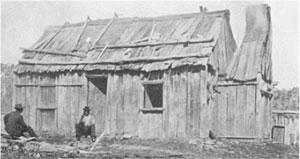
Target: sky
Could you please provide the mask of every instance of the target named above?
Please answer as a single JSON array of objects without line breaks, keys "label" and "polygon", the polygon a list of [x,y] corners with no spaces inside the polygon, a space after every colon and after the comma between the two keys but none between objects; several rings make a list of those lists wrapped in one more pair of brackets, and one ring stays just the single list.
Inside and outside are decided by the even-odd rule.
[{"label": "sky", "polygon": [[86,2],[80,1],[73,2],[71,1],[34,1],[30,2],[20,1],[15,2],[9,1],[1,1],[1,63],[18,63],[18,60],[22,55],[20,48],[28,48],[36,42],[43,32],[46,26],[53,25],[61,25],[67,22],[73,23],[85,21],[87,15],[92,19],[112,18],[115,12],[124,17],[151,17],[165,15],[191,13],[199,12],[199,6],[207,7],[208,11],[221,10],[227,9],[230,10],[230,21],[235,40],[239,47],[243,38],[245,31],[245,7],[248,5],[263,3],[268,4],[271,8],[272,30],[272,37],[273,80],[279,82],[278,88],[283,88],[288,89],[299,85],[299,1],[201,1],[196,1],[106,1],[99,1],[95,2],[91,1]]}]

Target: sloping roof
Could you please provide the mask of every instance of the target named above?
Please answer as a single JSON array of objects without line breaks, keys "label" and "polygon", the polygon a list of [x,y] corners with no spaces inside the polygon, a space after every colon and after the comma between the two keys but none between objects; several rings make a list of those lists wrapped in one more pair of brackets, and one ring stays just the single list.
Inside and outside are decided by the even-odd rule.
[{"label": "sloping roof", "polygon": [[269,6],[264,4],[265,5],[254,5],[246,7],[246,32],[240,49],[237,49],[226,71],[228,79],[239,81],[246,81],[255,80],[257,77],[257,73],[261,73],[263,78],[268,81],[272,81],[272,71],[271,48],[271,25],[270,10]]},{"label": "sloping roof", "polygon": [[[16,73],[31,72],[52,72],[70,70],[112,70],[125,69],[149,71],[161,70],[184,65],[200,65],[207,64],[209,59],[207,58],[213,50],[220,33],[220,26],[225,15],[230,13],[227,9],[223,11],[207,12],[178,15],[164,16],[152,18],[117,18],[98,20],[72,24],[66,24],[62,26],[55,26],[47,27],[44,33],[36,43],[30,48],[23,51],[24,55],[19,64],[15,70]],[[166,57],[165,60],[152,60],[157,57]],[[152,58],[151,61],[142,59]],[[139,59],[134,62],[130,59]],[[216,61],[211,64],[216,66]],[[218,60],[209,60],[213,62]],[[102,64],[101,61],[107,61]]]}]

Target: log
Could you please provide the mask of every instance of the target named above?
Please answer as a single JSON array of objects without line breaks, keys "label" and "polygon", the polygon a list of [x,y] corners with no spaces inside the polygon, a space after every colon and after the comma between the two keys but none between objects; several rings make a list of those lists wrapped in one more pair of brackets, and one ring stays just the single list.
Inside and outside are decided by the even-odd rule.
[{"label": "log", "polygon": [[92,152],[98,143],[104,135],[106,131],[105,129],[102,133],[96,140],[92,147],[91,146],[90,152]]},{"label": "log", "polygon": [[[173,41],[157,42],[151,42],[139,44],[132,44],[116,45],[111,45],[107,46],[107,48],[112,49],[124,48],[128,48],[145,47],[150,46],[150,47],[162,45],[173,45],[184,44],[188,44],[205,43],[209,43],[214,41],[214,39],[212,38],[210,39],[193,39],[182,41]],[[101,49],[105,47],[106,46],[96,46],[92,49]],[[207,47],[211,47],[209,44]]]},{"label": "log", "polygon": [[108,76],[104,74],[86,74],[86,77],[89,78],[108,78]]},{"label": "log", "polygon": [[152,112],[163,111],[166,109],[164,108],[140,108],[139,111],[146,112]]},{"label": "log", "polygon": [[103,55],[107,48],[108,44],[108,42],[102,50],[100,54],[98,55],[97,60],[97,61],[100,60],[101,56]]},{"label": "log", "polygon": [[273,110],[272,113],[281,114],[299,114],[299,111],[287,110]]},{"label": "log", "polygon": [[7,142],[10,143],[16,143],[23,144],[23,143],[31,141],[36,140],[36,137],[24,138],[26,137],[19,137],[19,139],[14,140],[16,139],[8,139]]},{"label": "log", "polygon": [[81,87],[84,85],[79,83],[77,84],[15,84],[16,87],[54,87],[58,86],[63,87],[71,87],[75,86],[76,88],[76,86]]},{"label": "log", "polygon": [[[90,51],[94,49],[102,49],[104,48],[109,49],[128,48],[144,47],[151,46],[168,45],[188,44],[203,43],[208,43],[213,42],[214,39],[212,38],[210,39],[194,39],[183,41],[174,41],[158,42],[154,42],[139,44],[134,44],[116,45],[110,45],[100,46],[96,46],[89,50]],[[86,57],[86,55],[81,53],[64,52],[49,50],[45,49],[37,50],[33,49],[19,48],[26,52],[37,52],[47,54],[59,55],[64,56],[72,56],[84,58]],[[211,47],[211,45],[209,45],[205,47]]]},{"label": "log", "polygon": [[208,58],[209,56],[208,54],[204,55],[194,54],[189,54],[185,55],[174,56],[156,57],[147,57],[137,58],[133,58],[122,60],[111,60],[93,61],[86,61],[68,62],[47,62],[35,60],[24,59],[20,59],[19,62],[20,64],[37,65],[79,65],[98,64],[120,64],[124,63],[143,62],[150,62],[163,61],[175,59],[194,58]]},{"label": "log", "polygon": [[162,80],[148,80],[150,81],[146,80],[148,81],[142,81],[142,84],[145,85],[159,84],[163,84],[165,82]]},{"label": "log", "polygon": [[256,85],[259,83],[255,82],[246,82],[244,83],[219,83],[216,85],[221,86],[232,86],[245,85]]},{"label": "log", "polygon": [[44,54],[60,55],[61,56],[72,56],[76,57],[85,58],[86,56],[85,54],[79,53],[64,52],[49,50],[45,49],[43,50],[29,49],[23,48],[19,48],[24,51],[23,52],[23,53],[30,52],[36,52]]}]

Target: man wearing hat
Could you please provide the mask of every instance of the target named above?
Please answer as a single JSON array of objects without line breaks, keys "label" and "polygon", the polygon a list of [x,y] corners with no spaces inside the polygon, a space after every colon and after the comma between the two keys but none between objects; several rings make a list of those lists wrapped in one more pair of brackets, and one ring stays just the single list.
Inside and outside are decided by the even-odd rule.
[{"label": "man wearing hat", "polygon": [[95,133],[95,121],[94,117],[90,114],[90,109],[87,105],[83,110],[83,113],[78,123],[75,124],[76,133],[76,137],[79,142],[81,135],[91,135],[92,141],[94,142],[96,138]]},{"label": "man wearing hat", "polygon": [[25,138],[24,132],[28,132],[31,137],[37,137],[37,136],[33,129],[25,123],[22,115],[20,114],[22,113],[24,108],[22,105],[23,104],[16,104],[15,107],[16,111],[14,111],[10,113],[5,115],[4,118],[5,129],[7,133],[11,135],[13,137],[17,137],[24,136]]}]

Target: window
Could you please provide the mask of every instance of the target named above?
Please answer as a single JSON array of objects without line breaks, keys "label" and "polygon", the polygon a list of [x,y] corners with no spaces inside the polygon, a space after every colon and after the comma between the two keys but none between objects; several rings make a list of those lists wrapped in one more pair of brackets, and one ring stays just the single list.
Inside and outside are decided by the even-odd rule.
[{"label": "window", "polygon": [[145,90],[144,95],[144,108],[148,109],[163,108],[163,83],[160,81],[148,81],[143,83],[144,85]]},{"label": "window", "polygon": [[106,95],[107,91],[107,78],[89,78],[89,80],[95,87],[105,95]]}]

